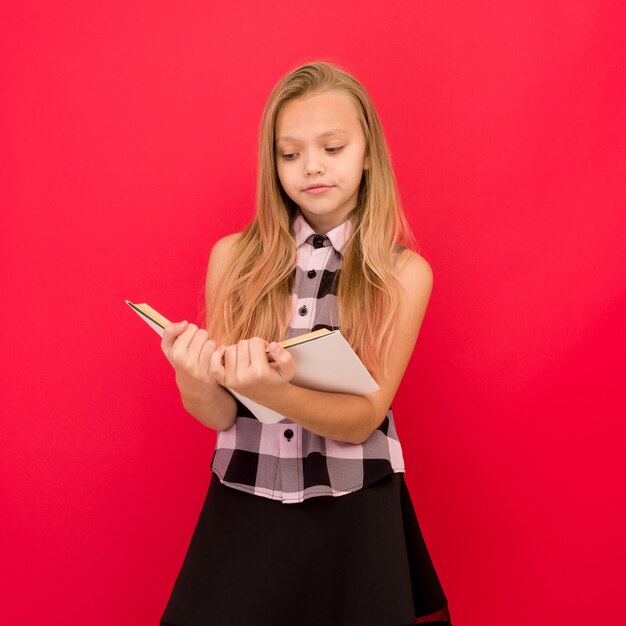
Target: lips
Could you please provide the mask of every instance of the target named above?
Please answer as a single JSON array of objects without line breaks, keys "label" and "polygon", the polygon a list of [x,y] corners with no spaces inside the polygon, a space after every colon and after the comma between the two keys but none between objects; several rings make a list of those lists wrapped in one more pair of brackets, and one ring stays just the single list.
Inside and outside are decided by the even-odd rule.
[{"label": "lips", "polygon": [[331,186],[319,186],[315,187],[310,187],[304,190],[304,192],[310,195],[320,195],[324,194],[328,191],[334,187]]},{"label": "lips", "polygon": [[331,187],[330,185],[320,184],[314,184],[309,186],[304,189],[305,191],[318,188],[327,188]]}]

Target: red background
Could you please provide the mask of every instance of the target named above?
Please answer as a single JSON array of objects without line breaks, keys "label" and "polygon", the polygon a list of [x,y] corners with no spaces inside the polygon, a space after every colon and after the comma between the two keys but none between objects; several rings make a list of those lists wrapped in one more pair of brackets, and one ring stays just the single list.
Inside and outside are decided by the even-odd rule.
[{"label": "red background", "polygon": [[2,534],[2,622],[8,624],[157,624],[185,552],[209,483],[214,434],[182,410],[172,371],[160,350],[158,337],[124,304],[124,299],[151,304],[172,320],[195,318],[209,252],[217,238],[243,228],[253,214],[257,130],[264,101],[281,74],[302,63],[321,58],[341,64],[364,82],[381,116],[409,219],[434,273],[434,288],[418,344],[393,406],[407,464],[406,476],[426,541],[447,594],[456,626],[616,623],[623,584],[626,261],[626,88],[626,14],[621,1],[397,2],[240,3],[111,1],[96,3],[23,1],[2,10],[1,184],[2,222],[2,398],[0,474]]}]

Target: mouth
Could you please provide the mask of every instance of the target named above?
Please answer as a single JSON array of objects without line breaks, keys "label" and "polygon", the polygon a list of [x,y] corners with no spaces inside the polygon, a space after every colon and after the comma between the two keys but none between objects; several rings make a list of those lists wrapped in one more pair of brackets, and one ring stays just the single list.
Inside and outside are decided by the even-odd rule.
[{"label": "mouth", "polygon": [[333,188],[332,186],[324,185],[312,185],[304,189],[307,194],[314,195],[322,194]]},{"label": "mouth", "polygon": [[309,191],[315,189],[325,188],[329,188],[331,187],[330,185],[320,184],[312,184],[305,188],[304,191]]}]

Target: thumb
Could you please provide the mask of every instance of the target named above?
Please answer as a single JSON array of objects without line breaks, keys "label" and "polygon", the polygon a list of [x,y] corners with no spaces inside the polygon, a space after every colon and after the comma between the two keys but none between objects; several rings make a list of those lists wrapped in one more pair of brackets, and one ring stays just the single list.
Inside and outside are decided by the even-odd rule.
[{"label": "thumb", "polygon": [[269,347],[270,354],[274,360],[272,364],[276,369],[276,367],[280,368],[280,365],[290,358],[286,350],[276,343],[272,342]]},{"label": "thumb", "polygon": [[287,381],[289,381],[295,376],[296,372],[295,364],[291,355],[288,350],[273,342],[270,347],[270,351],[273,357],[275,362],[270,364],[274,370],[277,370],[281,377]]},{"label": "thumb", "polygon": [[187,321],[183,320],[182,322],[176,323],[170,323],[164,327],[164,332],[161,344],[163,350],[167,350],[172,347],[176,339],[187,327]]}]

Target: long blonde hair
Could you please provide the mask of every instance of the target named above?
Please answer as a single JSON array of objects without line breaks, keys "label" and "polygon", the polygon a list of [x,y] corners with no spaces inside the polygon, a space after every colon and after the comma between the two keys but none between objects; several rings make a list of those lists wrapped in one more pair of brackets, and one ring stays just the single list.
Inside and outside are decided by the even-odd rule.
[{"label": "long blonde hair", "polygon": [[277,175],[275,137],[277,114],[289,99],[337,90],[350,95],[356,104],[358,116],[366,138],[366,155],[370,154],[370,168],[365,170],[359,189],[357,206],[351,214],[352,234],[344,250],[337,285],[337,304],[340,330],[375,379],[380,381],[381,372],[386,371],[393,335],[393,323],[399,307],[399,286],[395,264],[396,254],[403,248],[419,249],[402,208],[388,149],[380,121],[370,97],[357,79],[331,62],[318,61],[301,65],[281,78],[272,91],[263,111],[259,132],[258,171],[255,215],[231,249],[229,261],[213,302],[205,301],[206,328],[211,338],[228,345],[257,335],[269,341],[283,340],[291,320],[297,248],[290,228],[299,208],[284,191]]}]

